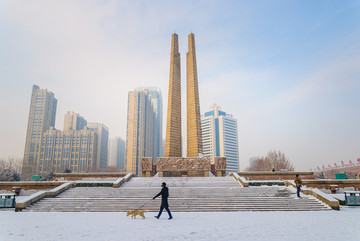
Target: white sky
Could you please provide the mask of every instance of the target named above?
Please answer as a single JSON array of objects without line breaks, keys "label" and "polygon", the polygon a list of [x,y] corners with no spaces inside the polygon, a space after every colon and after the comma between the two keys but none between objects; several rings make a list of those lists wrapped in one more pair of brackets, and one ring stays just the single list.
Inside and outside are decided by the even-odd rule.
[{"label": "white sky", "polygon": [[166,119],[171,35],[175,30],[179,35],[183,85],[186,79],[185,63],[187,48],[187,34],[191,31],[195,33],[200,91],[201,113],[208,111],[213,103],[220,105],[223,111],[232,114],[238,119],[240,162],[241,170],[248,166],[249,157],[266,155],[269,150],[281,150],[286,154],[298,170],[308,170],[320,165],[360,158],[360,130],[359,126],[360,88],[360,19],[359,2],[353,1],[328,3],[321,1],[316,2],[258,1],[253,3],[237,1],[170,1],[10,1],[0,1],[0,124],[0,157],[22,157],[23,153],[32,84],[36,84],[53,92],[58,100],[56,128],[63,129],[63,116],[69,110],[79,113],[89,121],[104,123],[110,130],[110,135],[125,138],[126,128],[127,92],[141,86],[155,86],[161,88],[163,96],[164,115]]}]

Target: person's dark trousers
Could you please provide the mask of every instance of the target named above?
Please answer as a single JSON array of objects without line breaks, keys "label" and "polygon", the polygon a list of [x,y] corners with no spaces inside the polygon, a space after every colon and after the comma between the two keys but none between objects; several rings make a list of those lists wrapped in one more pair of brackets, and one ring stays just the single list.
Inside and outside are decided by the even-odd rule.
[{"label": "person's dark trousers", "polygon": [[300,189],[302,188],[298,187],[297,188],[297,197],[300,197]]},{"label": "person's dark trousers", "polygon": [[168,207],[160,207],[160,210],[157,216],[157,218],[160,218],[161,215],[164,208],[165,208],[168,213],[169,217],[169,218],[173,218],[172,217],[171,213]]}]

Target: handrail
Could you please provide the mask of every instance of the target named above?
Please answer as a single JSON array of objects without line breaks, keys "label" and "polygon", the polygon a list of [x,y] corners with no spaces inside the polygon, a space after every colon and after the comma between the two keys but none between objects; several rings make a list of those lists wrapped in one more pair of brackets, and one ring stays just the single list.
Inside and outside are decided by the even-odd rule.
[{"label": "handrail", "polygon": [[20,211],[25,208],[38,201],[46,197],[53,197],[61,193],[74,185],[73,183],[65,183],[49,191],[40,191],[33,194],[27,197],[25,197],[20,201],[15,203],[15,211]]},{"label": "handrail", "polygon": [[128,182],[133,176],[136,176],[132,173],[127,173],[129,174],[125,175],[125,177],[118,178],[113,184],[113,188],[117,188],[121,186],[124,182]]},{"label": "handrail", "polygon": [[[318,189],[316,187],[315,189],[309,188],[301,188],[301,192],[307,195],[311,195],[330,206],[333,210],[340,210],[339,201],[329,195],[324,193]],[[288,186],[290,185],[296,188],[296,186],[294,182],[292,181],[284,181],[285,185]]]},{"label": "handrail", "polygon": [[237,173],[232,172],[232,173],[229,174],[234,177],[234,179],[241,183],[242,186],[245,187],[249,187],[249,183],[244,177],[240,177]]}]

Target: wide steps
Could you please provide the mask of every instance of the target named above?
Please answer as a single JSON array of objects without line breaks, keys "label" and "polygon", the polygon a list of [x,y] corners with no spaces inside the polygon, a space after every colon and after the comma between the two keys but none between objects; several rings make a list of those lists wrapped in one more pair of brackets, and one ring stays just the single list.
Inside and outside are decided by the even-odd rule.
[{"label": "wide steps", "polygon": [[203,212],[226,211],[319,211],[330,210],[330,208],[314,198],[307,198],[295,199],[295,195],[289,191],[286,187],[273,186],[269,187],[254,187],[244,188],[231,177],[207,177],[205,178],[133,178],[128,182],[123,184],[120,188],[104,187],[82,187],[72,188],[66,191],[54,198],[46,198],[32,205],[23,211],[54,212],[123,212],[132,209],[142,209],[155,212],[159,210],[161,198],[152,201],[152,197],[159,192],[161,183],[165,181],[168,185],[170,194],[169,201],[170,208],[172,212]]}]

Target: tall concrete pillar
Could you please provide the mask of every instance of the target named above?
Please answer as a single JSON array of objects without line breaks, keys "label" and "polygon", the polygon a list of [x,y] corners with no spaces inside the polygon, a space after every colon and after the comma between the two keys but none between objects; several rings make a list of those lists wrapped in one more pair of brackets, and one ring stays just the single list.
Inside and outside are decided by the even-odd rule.
[{"label": "tall concrete pillar", "polygon": [[170,71],[169,83],[168,102],[167,120],[165,148],[165,157],[182,157],[181,130],[181,79],[180,56],[178,44],[178,35],[174,33],[172,36],[171,50]]},{"label": "tall concrete pillar", "polygon": [[201,128],[200,109],[199,96],[198,85],[197,66],[196,62],[195,39],[194,34],[190,33],[188,36],[188,43],[187,62],[187,84],[186,82],[187,90],[187,157],[198,157],[202,152],[202,137]]}]

